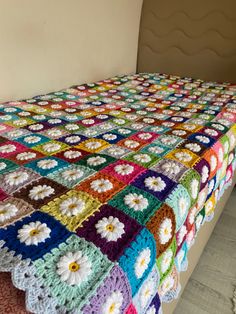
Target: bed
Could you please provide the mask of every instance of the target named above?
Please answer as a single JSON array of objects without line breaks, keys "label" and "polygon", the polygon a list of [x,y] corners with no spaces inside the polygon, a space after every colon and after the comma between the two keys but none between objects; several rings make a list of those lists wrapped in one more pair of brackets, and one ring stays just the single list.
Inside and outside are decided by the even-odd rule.
[{"label": "bed", "polygon": [[[236,86],[229,83],[217,83],[157,73],[141,73],[132,75],[120,76],[90,84],[76,85],[60,91],[18,101],[4,103],[0,107],[0,229],[1,312],[12,313],[17,309],[17,313],[96,313],[101,314],[162,313],[162,305],[176,300],[181,290],[180,278],[188,268],[188,257],[203,228],[214,218],[216,208],[235,182],[236,110]],[[23,292],[13,289],[11,281],[15,287]]]}]

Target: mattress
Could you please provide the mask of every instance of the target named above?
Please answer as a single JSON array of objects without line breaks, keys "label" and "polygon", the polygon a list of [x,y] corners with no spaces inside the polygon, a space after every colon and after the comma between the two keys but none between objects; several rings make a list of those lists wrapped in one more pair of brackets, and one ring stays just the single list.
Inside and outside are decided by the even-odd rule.
[{"label": "mattress", "polygon": [[135,313],[162,314],[162,304],[177,298],[180,290],[180,273],[188,267],[188,253],[202,225],[213,218],[216,204],[231,183],[236,166],[235,148],[236,144],[236,86],[228,83],[217,83],[165,75],[144,73],[113,78],[90,84],[86,84],[29,99],[1,104],[0,109],[0,259],[1,282],[0,303],[5,312],[34,313],[131,314]]}]

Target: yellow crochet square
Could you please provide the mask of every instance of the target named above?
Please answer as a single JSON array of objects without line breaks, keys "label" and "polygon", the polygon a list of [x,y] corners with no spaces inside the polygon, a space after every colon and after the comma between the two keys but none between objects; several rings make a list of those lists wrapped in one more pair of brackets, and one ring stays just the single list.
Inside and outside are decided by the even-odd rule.
[{"label": "yellow crochet square", "polygon": [[45,155],[49,156],[54,155],[65,150],[71,147],[61,142],[53,141],[53,140],[46,143],[39,145],[33,147],[33,149],[44,154]]},{"label": "yellow crochet square", "polygon": [[55,199],[47,204],[41,207],[41,210],[53,216],[63,224],[67,227],[67,229],[73,232],[81,225],[84,220],[85,220],[96,211],[98,210],[101,205],[100,201],[93,199],[88,193],[72,190],[71,190],[60,197]]},{"label": "yellow crochet square", "polygon": [[26,127],[27,126],[31,124],[35,123],[35,121],[28,118],[23,117],[21,118],[20,118],[16,120],[10,121],[6,121],[5,124],[6,124],[13,127],[18,128]]},{"label": "yellow crochet square", "polygon": [[187,123],[183,123],[181,124],[176,126],[175,129],[182,129],[193,133],[196,132],[202,128],[202,126],[200,125],[193,124]]},{"label": "yellow crochet square", "polygon": [[196,162],[200,160],[200,159],[197,155],[186,149],[174,149],[174,150],[167,154],[165,157],[166,158],[174,159],[175,160],[182,163],[183,164],[188,167],[190,167],[194,166]]},{"label": "yellow crochet square", "polygon": [[110,144],[103,140],[101,139],[94,138],[86,140],[85,141],[74,147],[81,149],[88,152],[95,153],[96,153],[110,146]]}]

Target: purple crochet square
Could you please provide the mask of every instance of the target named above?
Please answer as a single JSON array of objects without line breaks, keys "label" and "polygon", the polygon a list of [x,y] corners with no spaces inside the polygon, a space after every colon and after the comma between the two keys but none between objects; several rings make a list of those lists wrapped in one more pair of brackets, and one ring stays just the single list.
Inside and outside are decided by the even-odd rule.
[{"label": "purple crochet square", "polygon": [[[160,298],[158,294],[158,292],[154,297],[148,308],[147,313],[149,313],[148,311],[149,309],[150,313],[152,313],[151,311],[152,309],[154,314],[155,313],[159,313],[159,311],[161,304]],[[155,308],[156,311],[154,311]]]},{"label": "purple crochet square", "polygon": [[102,285],[98,288],[95,295],[90,299],[89,303],[85,305],[81,311],[82,314],[103,313],[102,309],[108,303],[110,298],[118,293],[122,295],[122,304],[120,308],[120,313],[125,313],[125,310],[131,302],[131,293],[130,286],[128,282],[127,278],[122,269],[116,264],[111,270],[108,276],[104,281]]},{"label": "purple crochet square", "polygon": [[[176,185],[176,183],[172,180],[166,176],[162,174],[155,171],[149,170],[147,170],[147,171],[140,175],[136,180],[132,182],[132,186],[133,185],[139,188],[152,194],[156,197],[161,201],[164,201],[166,198],[171,192]],[[152,181],[151,183],[152,178],[154,179],[156,178],[158,182],[152,185]]]},{"label": "purple crochet square", "polygon": [[[132,241],[143,227],[136,222],[136,221],[121,211],[111,206],[107,205],[103,205],[94,215],[92,215],[84,222],[82,226],[77,229],[77,235],[84,238],[88,241],[93,242],[96,246],[100,247],[101,251],[108,256],[111,261],[115,261],[119,259],[125,249]],[[114,219],[118,219],[115,222],[119,229],[119,236],[115,237],[113,240],[109,240],[105,235],[105,229],[110,223],[114,223]],[[104,231],[103,233],[101,224],[104,225]],[[100,224],[100,228],[98,228],[98,223]],[[110,216],[114,218],[110,220]]]},{"label": "purple crochet square", "polygon": [[210,166],[208,162],[203,158],[195,164],[193,168],[200,174],[201,178],[200,190],[201,190],[205,187],[208,182],[208,178],[206,176],[208,170],[208,174],[210,174]]}]

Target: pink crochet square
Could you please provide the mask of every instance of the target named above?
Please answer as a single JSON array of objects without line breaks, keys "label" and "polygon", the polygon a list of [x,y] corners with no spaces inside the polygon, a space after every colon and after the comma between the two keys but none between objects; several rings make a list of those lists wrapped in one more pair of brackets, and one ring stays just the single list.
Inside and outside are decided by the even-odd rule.
[{"label": "pink crochet square", "polygon": [[6,158],[15,154],[18,153],[25,151],[27,148],[25,146],[14,141],[7,141],[5,142],[0,144],[0,157]]},{"label": "pink crochet square", "polygon": [[151,143],[157,138],[161,135],[159,134],[157,134],[153,132],[149,132],[141,131],[139,132],[134,135],[130,136],[130,139],[137,140],[135,141],[140,141],[144,143]]},{"label": "pink crochet square", "polygon": [[222,166],[223,161],[224,157],[224,150],[223,146],[221,142],[218,141],[213,145],[212,150],[216,153],[218,161],[217,166],[217,170],[221,168]]},{"label": "pink crochet square", "polygon": [[0,124],[0,134],[3,133],[8,132],[14,129],[14,128],[8,125],[1,123]]},{"label": "pink crochet square", "polygon": [[109,165],[101,170],[101,172],[108,174],[127,184],[128,184],[133,181],[136,177],[146,170],[145,168],[132,162],[123,160],[119,160],[119,161]]}]

